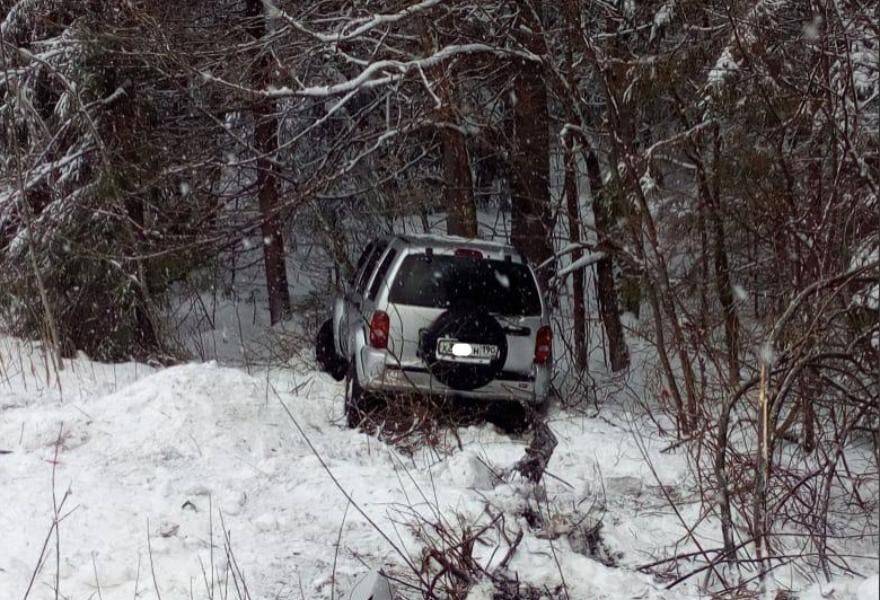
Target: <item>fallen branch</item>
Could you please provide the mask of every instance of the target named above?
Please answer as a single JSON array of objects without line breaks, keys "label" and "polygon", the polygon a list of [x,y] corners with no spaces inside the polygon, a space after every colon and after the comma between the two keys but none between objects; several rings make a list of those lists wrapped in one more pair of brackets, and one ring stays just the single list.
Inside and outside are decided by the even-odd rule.
[{"label": "fallen branch", "polygon": [[533,437],[531,443],[526,449],[526,456],[517,463],[514,468],[524,477],[534,483],[540,482],[558,441],[556,437],[544,421],[535,424]]}]

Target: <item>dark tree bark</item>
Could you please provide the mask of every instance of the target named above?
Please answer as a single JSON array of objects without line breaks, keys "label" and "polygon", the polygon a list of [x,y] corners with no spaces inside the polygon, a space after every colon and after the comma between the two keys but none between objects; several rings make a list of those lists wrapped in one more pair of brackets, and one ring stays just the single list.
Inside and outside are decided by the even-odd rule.
[{"label": "dark tree bark", "polygon": [[[257,176],[256,186],[261,214],[261,228],[266,279],[271,321],[273,325],[289,317],[291,313],[291,305],[287,279],[281,207],[277,181],[277,170],[272,158],[278,150],[278,122],[274,101],[256,99],[252,110],[255,123],[254,146],[260,157],[256,162]],[[265,16],[262,2],[258,0],[248,0],[246,14],[249,21],[249,32],[258,40],[266,34]],[[267,48],[262,48],[254,66],[255,87],[262,88],[270,81],[271,59]]]},{"label": "dark tree bark", "polygon": [[[142,162],[138,154],[143,150],[131,142],[139,132],[152,130],[152,125],[142,111],[135,105],[132,97],[127,92],[108,108],[113,114],[109,119],[105,141],[129,166],[129,176],[123,192],[123,203],[128,220],[126,225],[130,230],[130,252],[135,258],[126,266],[134,283],[132,292],[135,299],[132,306],[135,317],[135,329],[132,333],[138,351],[148,354],[163,352],[158,326],[153,313],[152,299],[153,287],[153,274],[149,260],[141,257],[148,249],[146,236],[147,224],[147,206],[155,203],[156,189],[147,183],[138,181],[144,174],[134,166]],[[143,187],[149,189],[147,200],[138,190]],[[94,2],[92,9],[100,10],[100,2]],[[116,85],[114,73],[112,83],[108,82],[108,88]]]},{"label": "dark tree bark", "polygon": [[[636,144],[637,121],[626,104],[624,88],[628,85],[626,71],[621,65],[616,69],[600,70],[602,83],[609,105],[608,120],[610,129],[611,147],[610,165],[616,182],[629,188],[635,202],[631,205],[626,206],[626,214],[632,243],[638,259],[646,269],[646,286],[658,334],[657,347],[660,354],[665,354],[665,345],[660,343],[663,325],[663,312],[667,318],[672,340],[672,346],[677,355],[683,376],[686,396],[686,414],[681,414],[682,400],[675,382],[676,376],[666,355],[661,357],[669,388],[679,408],[680,433],[689,434],[699,420],[699,400],[696,389],[694,372],[686,344],[686,340],[678,314],[675,292],[672,285],[666,258],[662,250],[657,226],[649,206],[648,198],[637,173],[643,173],[651,166],[647,163],[637,164],[639,153]],[[623,165],[624,169],[620,169],[617,165]]]},{"label": "dark tree bark", "polygon": [[[540,64],[525,60],[516,60],[517,74],[514,85],[515,103],[513,108],[514,130],[514,141],[511,160],[511,195],[512,199],[511,216],[511,242],[535,265],[543,263],[553,256],[552,232],[553,226],[550,204],[549,171],[549,119],[547,91]],[[534,54],[546,56],[546,46],[542,37],[536,32],[540,31],[540,24],[535,22],[533,12],[527,11],[522,14],[529,32],[521,34],[521,43]],[[545,290],[550,278],[551,270],[545,267],[537,273]]]},{"label": "dark tree bark", "polygon": [[[738,357],[739,337],[739,322],[730,275],[729,263],[726,245],[726,238],[720,205],[720,189],[717,164],[713,169],[711,181],[703,155],[696,143],[692,143],[690,156],[696,167],[696,180],[700,203],[699,214],[702,235],[710,240],[713,269],[714,286],[721,305],[724,323],[728,379],[731,385],[737,386],[739,379],[739,361]],[[714,157],[718,161],[720,140],[716,130],[714,145]]]},{"label": "dark tree bark", "polygon": [[[587,367],[586,324],[585,293],[584,273],[583,269],[576,269],[572,275],[573,301],[573,317],[575,352],[575,366],[580,371],[584,371]],[[573,245],[579,246],[581,242],[581,223],[578,196],[578,191],[573,144],[573,140],[569,140],[566,149],[566,161],[564,186],[566,201],[567,218],[569,227],[569,240]],[[584,252],[576,246],[572,253],[572,261],[576,262],[582,258]]]},{"label": "dark tree bark", "polygon": [[443,184],[443,198],[447,213],[447,234],[475,238],[478,234],[476,206],[473,193],[473,184],[465,135],[453,126],[457,121],[453,85],[448,79],[441,82],[439,87],[440,97],[443,104],[439,112],[442,121],[449,124],[440,127],[440,136],[442,144]]},{"label": "dark tree bark", "polygon": [[[730,381],[732,385],[737,385],[739,381],[739,322],[731,280],[724,225],[721,213],[718,174],[717,164],[713,170],[713,184],[711,189],[706,181],[706,198],[708,202],[708,215],[713,234],[712,239],[712,244],[715,282],[724,317],[725,337]],[[720,152],[720,136],[716,126],[714,134],[714,157],[715,161],[719,160]],[[698,172],[698,177],[704,176]]]},{"label": "dark tree bark", "polygon": [[[438,134],[441,144],[442,190],[443,204],[447,214],[447,234],[475,238],[478,234],[477,213],[473,189],[473,181],[466,137],[458,127],[461,121],[456,95],[458,83],[456,63],[440,64],[430,69],[430,75],[436,82],[435,93],[439,104],[435,113]],[[426,23],[422,33],[423,49],[428,55],[438,51],[441,44],[456,43],[456,35],[459,30],[459,24],[454,13],[449,13],[433,23]]]},{"label": "dark tree bark", "polygon": [[[137,299],[134,306],[136,327],[135,338],[140,349],[147,351],[160,351],[162,347],[151,309],[151,272],[149,263],[139,257],[135,261],[135,279],[136,283],[133,289],[134,294]],[[134,228],[134,246],[138,253],[145,247],[145,223],[146,219],[144,202],[141,198],[133,196],[126,199],[125,205],[127,214]]]},{"label": "dark tree bark", "polygon": [[[627,368],[629,364],[629,355],[624,333],[620,318],[617,289],[614,278],[613,245],[609,243],[613,221],[611,208],[606,197],[598,159],[585,135],[579,135],[587,171],[587,175],[592,197],[592,208],[594,215],[594,226],[598,237],[597,250],[603,252],[605,257],[596,264],[597,280],[597,293],[600,314],[606,334],[608,355],[612,370],[616,372]],[[567,0],[564,5],[565,15],[567,22],[567,56],[568,86],[573,93],[578,87],[575,75],[573,52],[578,45],[579,25],[579,4],[574,0]],[[568,212],[570,222],[572,214],[571,199],[569,198]],[[575,319],[577,319],[577,303],[575,309]],[[568,183],[566,178],[566,191]]]},{"label": "dark tree bark", "polygon": [[724,318],[725,340],[727,348],[727,358],[730,382],[734,385],[739,381],[739,362],[738,358],[739,334],[739,323],[732,286],[730,279],[724,227],[716,204],[712,201],[708,208],[708,214],[712,229],[712,245],[715,285],[719,298]]},{"label": "dark tree bark", "polygon": [[617,291],[614,278],[613,246],[610,242],[613,226],[613,215],[603,185],[598,159],[593,151],[588,147],[584,152],[588,178],[591,187],[594,222],[598,238],[597,250],[604,253],[605,257],[596,263],[597,279],[597,293],[600,315],[607,335],[609,359],[612,370],[616,372],[627,368],[629,364],[629,354],[620,317]]}]

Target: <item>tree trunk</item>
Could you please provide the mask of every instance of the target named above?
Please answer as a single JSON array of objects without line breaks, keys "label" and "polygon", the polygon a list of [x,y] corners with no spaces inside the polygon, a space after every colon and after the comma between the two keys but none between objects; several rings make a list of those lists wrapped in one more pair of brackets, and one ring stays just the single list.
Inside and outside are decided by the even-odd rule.
[{"label": "tree trunk", "polygon": [[711,231],[711,250],[714,269],[714,283],[723,314],[728,371],[728,379],[731,385],[737,385],[739,379],[738,340],[739,325],[732,286],[730,279],[724,228],[718,208],[717,199],[709,188],[703,165],[698,156],[695,161],[697,165],[697,180],[700,197],[700,214],[705,214],[707,223]]},{"label": "tree trunk", "polygon": [[[472,177],[465,135],[456,128],[446,125],[440,127],[443,161],[443,198],[447,213],[447,234],[456,235],[474,239],[478,235],[477,214],[473,191]],[[449,81],[444,81],[439,85],[443,104],[441,110],[442,120],[450,124],[455,123],[456,113],[454,106],[454,96]]]},{"label": "tree trunk", "polygon": [[[155,283],[149,259],[143,257],[149,253],[149,245],[146,233],[148,226],[148,206],[158,206],[158,190],[149,183],[136,180],[125,183],[123,203],[128,220],[125,225],[130,231],[130,248],[127,252],[135,257],[125,268],[133,284],[132,290],[134,298],[132,303],[135,319],[134,342],[142,355],[165,354],[152,300]],[[139,155],[142,150],[129,142],[139,131],[149,130],[151,125],[126,94],[112,103],[112,115],[106,140],[117,155],[130,165],[137,165],[144,161]],[[138,171],[132,170],[131,178],[141,177]],[[146,199],[140,189],[149,188]],[[92,9],[99,10],[97,3]]]},{"label": "tree trunk", "polygon": [[592,149],[586,148],[584,152],[588,178],[591,190],[595,229],[598,237],[597,250],[604,253],[605,257],[596,264],[597,278],[597,293],[600,314],[605,330],[607,338],[609,359],[612,371],[616,372],[627,368],[629,364],[629,355],[620,316],[617,291],[614,278],[613,248],[609,241],[613,227],[613,217],[603,185],[598,159]]},{"label": "tree trunk", "polygon": [[[588,182],[591,190],[594,225],[598,237],[597,250],[603,252],[605,257],[596,264],[597,278],[597,293],[600,314],[606,334],[608,355],[612,370],[616,372],[625,369],[629,364],[629,355],[620,318],[617,289],[614,278],[613,245],[609,243],[613,221],[612,213],[605,194],[598,159],[585,135],[581,134],[582,154],[586,164]],[[575,47],[579,45],[580,25],[580,4],[575,0],[567,0],[564,5],[565,16],[567,28],[567,54],[568,88],[573,92],[579,87],[575,75],[573,54]],[[583,127],[585,118],[581,113],[580,120]],[[570,109],[570,117],[574,117],[574,111]],[[571,217],[571,205],[569,204],[569,220]],[[572,97],[572,106],[576,103]]]},{"label": "tree trunk", "polygon": [[[660,307],[666,314],[672,337],[672,346],[677,355],[683,376],[687,401],[687,418],[684,433],[692,431],[698,422],[700,409],[695,382],[695,378],[681,322],[678,316],[675,292],[672,286],[666,257],[662,251],[657,227],[638,174],[646,172],[650,166],[647,162],[636,165],[639,153],[635,146],[636,134],[636,122],[625,103],[622,89],[626,81],[626,74],[623,70],[613,73],[599,65],[604,91],[608,99],[610,136],[612,140],[610,161],[614,179],[622,185],[628,185],[636,204],[629,208],[627,214],[632,243],[649,279],[647,285],[658,332],[662,327]],[[670,369],[665,368],[671,388],[674,377]],[[625,177],[621,175],[619,164],[625,167]]]},{"label": "tree trunk", "polygon": [[729,378],[732,385],[736,385],[739,380],[739,362],[738,358],[739,332],[739,322],[729,272],[729,266],[726,248],[724,227],[715,204],[709,206],[709,219],[712,225],[713,237],[713,257],[715,282],[724,318],[725,339],[727,348],[727,358],[729,373]]},{"label": "tree trunk", "polygon": [[149,265],[140,255],[146,251],[147,245],[145,237],[146,223],[145,205],[142,198],[132,193],[125,201],[126,210],[130,223],[134,226],[133,237],[134,255],[138,257],[134,262],[136,273],[132,274],[135,282],[133,289],[136,299],[134,305],[136,329],[135,337],[140,350],[148,352],[158,352],[162,350],[162,346],[155,321],[152,312],[150,270]]},{"label": "tree trunk", "polygon": [[[291,312],[291,305],[286,272],[286,266],[281,214],[279,210],[280,204],[276,181],[275,168],[270,159],[263,158],[257,161],[258,174],[257,178],[264,260],[271,321],[273,325],[289,317]],[[258,120],[255,135],[255,147],[261,155],[268,156],[277,149],[277,119],[272,115],[273,107],[260,106],[255,109],[255,116]]]},{"label": "tree trunk", "polygon": [[[456,99],[457,82],[454,63],[446,65],[440,63],[430,69],[429,74],[436,83],[435,90],[438,106],[435,112],[438,132],[441,144],[442,186],[443,204],[447,214],[447,234],[473,238],[478,236],[477,213],[473,189],[473,181],[466,137],[462,131],[457,127],[461,120]],[[440,45],[453,42],[448,33],[458,31],[459,24],[454,13],[440,18],[440,23],[425,23],[422,35],[423,49],[429,55],[438,51]]]},{"label": "tree trunk", "polygon": [[[735,387],[739,382],[739,361],[738,357],[739,337],[739,322],[730,275],[729,262],[726,247],[726,240],[724,226],[721,215],[718,176],[718,168],[716,164],[713,170],[713,189],[709,190],[707,185],[708,214],[713,233],[713,257],[715,282],[724,317],[725,335],[730,383]],[[716,127],[715,136],[714,158],[717,163],[720,153],[720,137]]]},{"label": "tree trunk", "polygon": [[[582,373],[587,367],[586,323],[584,269],[577,269],[572,274],[573,300],[573,317],[575,352],[575,367]],[[581,241],[581,224],[575,161],[573,147],[575,141],[569,140],[566,149],[565,179],[564,183],[569,231],[569,239],[573,246],[580,246]],[[576,262],[582,258],[583,254],[581,248],[577,247],[572,252],[571,261]]]},{"label": "tree trunk", "polygon": [[[511,160],[511,242],[536,266],[553,257],[552,231],[553,227],[550,204],[549,171],[549,155],[550,151],[548,102],[546,85],[543,79],[541,65],[527,60],[517,60],[517,74],[514,86],[515,101],[513,109],[514,127],[514,142]],[[537,55],[546,55],[546,48],[542,37],[536,32],[540,31],[540,24],[535,22],[531,12],[523,13],[529,32],[521,34],[523,46]],[[550,269],[544,268],[537,273],[545,290],[550,278]]]},{"label": "tree trunk", "polygon": [[[271,322],[273,325],[289,317],[291,313],[291,305],[287,279],[281,207],[277,184],[276,167],[272,158],[278,150],[278,122],[274,101],[256,99],[253,109],[255,127],[254,146],[260,157],[256,162],[257,176],[256,185],[261,216],[261,228],[265,269]],[[246,17],[250,19],[249,30],[256,39],[261,39],[266,33],[265,16],[263,12],[263,3],[259,0],[248,0]],[[270,81],[271,60],[267,48],[262,48],[255,64],[255,87],[263,87]]]}]

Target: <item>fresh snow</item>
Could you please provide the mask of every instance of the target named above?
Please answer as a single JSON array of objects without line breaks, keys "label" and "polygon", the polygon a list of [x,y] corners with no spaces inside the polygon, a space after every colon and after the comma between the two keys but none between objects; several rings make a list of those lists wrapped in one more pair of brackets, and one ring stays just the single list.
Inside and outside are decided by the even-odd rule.
[{"label": "fresh snow", "polygon": [[[503,434],[490,425],[472,426],[439,437],[438,445],[409,455],[370,436],[343,427],[341,385],[301,364],[282,370],[246,372],[209,362],[159,369],[139,364],[103,365],[79,356],[56,374],[33,346],[0,336],[0,462],[0,598],[23,598],[53,520],[53,501],[64,500],[59,527],[60,563],[56,570],[53,538],[29,598],[53,598],[56,571],[64,599],[100,598],[204,598],[212,580],[221,581],[229,565],[244,576],[251,598],[332,598],[345,598],[372,569],[401,572],[404,561],[392,544],[418,565],[420,548],[407,524],[415,514],[433,518],[438,510],[446,523],[484,523],[488,513],[503,513],[509,527],[523,530],[523,539],[509,566],[522,580],[553,589],[564,576],[571,598],[681,598],[698,596],[697,581],[670,590],[635,567],[668,555],[668,547],[687,547],[680,522],[664,502],[660,487],[677,495],[682,516],[691,524],[699,518],[699,504],[690,500],[686,460],[678,450],[661,453],[670,440],[656,438],[622,406],[608,407],[598,419],[552,411],[548,421],[559,440],[544,487],[537,489],[510,473],[529,440]],[[613,568],[582,554],[570,535],[573,519],[603,520],[604,543],[620,564]],[[495,566],[507,552],[503,540],[500,547],[475,548],[483,565]],[[548,524],[542,531],[530,528],[521,514],[526,507],[538,507]],[[468,596],[475,600],[491,597],[483,581]],[[712,540],[715,530],[700,525],[699,535]],[[864,598],[855,581],[847,590]],[[301,430],[287,417],[287,407]]]},{"label": "fresh snow", "polygon": [[[427,448],[410,457],[366,435],[346,429],[341,422],[341,385],[313,372],[270,372],[254,376],[212,363],[184,365],[158,370],[138,364],[100,365],[83,358],[67,362],[59,380],[46,373],[39,353],[28,355],[25,345],[5,338],[3,356],[4,382],[0,388],[0,449],[12,452],[0,457],[0,531],[5,532],[0,557],[0,597],[22,596],[53,518],[53,467],[57,501],[69,490],[60,527],[62,594],[86,599],[100,587],[104,600],[153,594],[149,549],[160,593],[174,599],[205,591],[201,564],[210,565],[212,523],[215,571],[225,570],[220,514],[231,535],[231,547],[253,597],[299,597],[300,584],[307,598],[330,598],[336,535],[343,526],[336,571],[337,592],[346,592],[367,569],[401,562],[384,538],[347,501],[284,412],[284,401],[335,478],[379,527],[416,557],[419,549],[405,527],[395,526],[412,508],[430,516],[434,502],[445,512],[479,519],[487,502],[510,513],[528,503],[525,483],[512,477],[498,478],[523,455],[526,439],[505,436],[489,425],[459,430],[463,448],[443,460]],[[600,420],[578,418],[552,422],[561,443],[549,468],[559,479],[548,482],[548,494],[557,498],[560,510],[586,498],[595,500],[604,479],[649,477],[647,468],[624,430]],[[660,595],[650,578],[625,568],[613,569],[559,546],[566,543],[557,539],[554,546],[570,589],[594,596]],[[630,506],[623,514],[611,508],[606,524],[609,547],[624,552],[626,563],[647,562],[651,550],[641,538],[651,531],[655,540],[670,539],[676,528],[669,520],[637,515]],[[558,584],[559,572],[548,541],[528,532],[512,565],[524,580]],[[53,596],[54,560],[44,564],[31,598]],[[685,471],[681,460],[672,460],[664,470],[673,486]]]}]

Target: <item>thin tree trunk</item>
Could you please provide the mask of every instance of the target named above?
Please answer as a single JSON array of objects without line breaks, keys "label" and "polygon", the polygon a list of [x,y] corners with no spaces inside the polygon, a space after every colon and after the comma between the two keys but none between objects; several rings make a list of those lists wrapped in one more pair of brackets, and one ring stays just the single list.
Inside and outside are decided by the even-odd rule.
[{"label": "thin tree trunk", "polygon": [[[579,200],[573,147],[574,141],[570,139],[566,151],[565,178],[564,184],[569,232],[569,240],[575,247],[572,253],[571,261],[576,262],[582,258],[583,253],[579,246],[581,242]],[[576,269],[572,275],[573,295],[573,317],[575,352],[575,367],[582,372],[587,368],[586,323],[584,269]]]},{"label": "thin tree trunk", "polygon": [[699,265],[699,277],[698,288],[700,303],[700,311],[699,326],[701,331],[706,332],[710,330],[710,319],[709,284],[710,278],[709,255],[709,243],[706,219],[707,205],[705,201],[699,201],[697,208],[697,227],[700,238]]},{"label": "thin tree trunk", "polygon": [[[473,188],[473,182],[466,138],[463,132],[458,127],[460,119],[456,97],[456,88],[455,63],[447,65],[440,64],[430,69],[430,74],[436,82],[435,90],[438,106],[435,112],[441,144],[443,204],[447,215],[447,234],[470,238],[475,238],[478,234],[477,213]],[[422,39],[426,53],[431,54],[439,50],[438,36],[444,36],[443,42],[449,42],[445,35],[440,33],[429,24],[425,23]],[[449,14],[442,18],[445,30],[456,31],[458,25],[454,14]]]},{"label": "thin tree trunk", "polygon": [[723,314],[728,371],[728,378],[732,386],[736,385],[739,379],[738,338],[739,325],[732,286],[730,279],[724,228],[715,198],[708,185],[702,162],[697,157],[697,177],[698,187],[701,198],[701,215],[705,212],[707,224],[711,230],[711,249],[714,272],[714,282]]},{"label": "thin tree trunk", "polygon": [[[261,228],[265,269],[271,322],[273,325],[289,317],[291,313],[291,305],[287,279],[281,206],[277,184],[276,168],[272,159],[278,148],[278,121],[274,102],[258,98],[254,104],[253,111],[255,124],[254,145],[260,157],[256,162],[257,176],[256,184],[261,215]],[[249,27],[251,34],[257,39],[261,39],[266,33],[265,17],[262,2],[258,0],[248,0],[246,16],[252,21]],[[263,48],[254,66],[256,87],[263,87],[268,83],[271,65],[268,49]]]},{"label": "thin tree trunk", "polygon": [[[563,135],[562,143],[565,149],[565,172],[564,189],[569,230],[569,240],[575,248],[572,254],[572,261],[576,263],[584,256],[581,247],[581,226],[580,203],[578,188],[576,154],[576,142],[572,137]],[[583,269],[577,269],[573,274],[572,284],[575,355],[575,365],[579,372],[584,372],[587,367],[587,335],[584,274]],[[565,69],[568,87],[571,91],[577,89],[573,52],[574,46],[572,39],[574,32],[573,27],[569,27],[565,53]],[[567,19],[573,19],[577,9],[576,5],[569,1],[564,7]],[[571,102],[566,111],[570,122],[575,123],[577,118]]]},{"label": "thin tree trunk", "polygon": [[33,220],[27,200],[17,143],[12,142],[15,149],[15,163],[16,183],[18,190],[20,208],[19,213],[24,221],[27,231],[26,240],[28,258],[32,269],[44,314],[45,324],[51,346],[50,356],[52,357],[54,366],[57,371],[64,371],[63,355],[59,333],[53,307],[49,299],[47,290],[37,257],[35,245],[36,232],[33,225]]},{"label": "thin tree trunk", "polygon": [[709,208],[709,219],[711,223],[713,232],[713,256],[715,283],[724,317],[725,338],[727,349],[727,357],[730,381],[732,385],[736,385],[739,379],[739,362],[738,358],[739,332],[739,322],[729,272],[729,266],[726,249],[724,228],[716,207],[712,204]]},{"label": "thin tree trunk", "polygon": [[[550,205],[549,170],[550,143],[549,136],[549,119],[547,91],[540,64],[525,60],[517,60],[517,75],[514,86],[515,102],[513,109],[514,125],[514,145],[511,164],[511,242],[534,264],[542,264],[553,256],[552,232],[553,226]],[[547,52],[542,36],[534,32],[540,31],[540,23],[535,23],[532,12],[524,12],[523,16],[531,32],[522,33],[522,43],[530,51],[541,56]],[[544,268],[537,273],[545,290],[550,278],[550,269]]]},{"label": "thin tree trunk", "polygon": [[[600,314],[606,334],[609,360],[613,372],[625,369],[629,364],[629,354],[620,317],[617,290],[614,278],[613,247],[609,242],[613,220],[608,200],[605,196],[599,161],[586,136],[581,135],[582,154],[586,164],[587,176],[592,198],[592,208],[594,215],[594,226],[598,236],[597,250],[603,252],[605,257],[596,264],[597,280],[597,294]],[[573,93],[578,87],[575,75],[573,52],[578,43],[578,34],[580,27],[579,3],[575,0],[567,0],[564,5],[568,34],[567,54],[568,86]],[[571,209],[569,205],[569,220],[571,217]]]},{"label": "thin tree trunk", "polygon": [[803,452],[808,454],[813,452],[816,448],[816,414],[813,399],[817,397],[821,397],[820,393],[822,390],[823,386],[815,371],[810,368],[808,377],[801,377],[800,402],[800,406],[801,424],[802,428],[800,441]]},{"label": "thin tree trunk", "polygon": [[[473,185],[466,141],[462,132],[452,126],[441,126],[440,131],[443,160],[443,196],[447,214],[447,234],[473,238],[478,235],[476,206],[473,193]],[[445,117],[444,121],[453,122],[455,111],[452,104],[454,96],[445,81],[440,85],[444,107],[440,110]]]},{"label": "thin tree trunk", "polygon": [[136,337],[142,351],[149,352],[160,352],[162,347],[158,330],[151,311],[150,276],[149,266],[140,255],[146,251],[146,242],[144,233],[146,228],[146,221],[145,206],[142,198],[133,194],[125,200],[126,211],[134,230],[132,235],[136,258],[134,262],[136,270],[134,292],[137,299],[134,305],[136,328]]},{"label": "thin tree trunk", "polygon": [[738,357],[739,337],[739,322],[731,280],[728,256],[726,248],[726,239],[723,221],[721,216],[717,161],[720,153],[720,136],[716,126],[714,145],[714,157],[716,164],[713,170],[713,189],[707,194],[708,206],[708,215],[713,231],[713,257],[716,287],[724,316],[726,347],[727,345],[729,376],[731,385],[737,385],[739,381],[739,361]]},{"label": "thin tree trunk", "polygon": [[755,477],[753,503],[752,525],[756,556],[760,579],[761,589],[763,592],[766,565],[765,558],[768,554],[767,541],[767,481],[769,477],[770,464],[769,457],[768,406],[768,395],[767,366],[762,362],[760,369],[759,405],[758,424],[758,453]]},{"label": "thin tree trunk", "polygon": [[644,196],[636,193],[640,200],[642,214],[645,215],[647,237],[656,263],[655,269],[659,291],[659,299],[662,307],[669,318],[669,324],[672,334],[673,342],[684,378],[688,416],[685,434],[697,428],[699,417],[699,408],[693,368],[691,364],[676,306],[665,257],[661,253],[658,235],[652,219],[648,211],[647,201]]},{"label": "thin tree trunk", "polygon": [[[271,321],[273,325],[289,317],[291,313],[291,305],[287,279],[282,219],[279,209],[280,203],[275,176],[274,167],[269,159],[261,159],[257,161],[258,168],[257,183],[261,216],[261,231],[263,239],[263,250]],[[255,135],[256,149],[263,155],[268,155],[277,149],[277,119],[271,115],[272,107],[260,107],[255,112],[255,117],[261,121],[257,123]]]},{"label": "thin tree trunk", "polygon": [[[607,71],[602,71],[604,90],[609,99],[609,104],[612,109],[609,115],[613,143],[612,147],[611,166],[617,181],[624,182],[617,166],[620,162],[626,166],[626,181],[634,195],[637,204],[629,213],[632,241],[648,275],[653,279],[648,285],[656,320],[660,318],[659,307],[668,315],[673,347],[678,356],[679,366],[683,374],[688,413],[683,433],[689,433],[697,426],[699,419],[699,407],[694,373],[677,309],[675,293],[671,284],[667,260],[662,251],[657,227],[650,209],[647,196],[636,173],[643,173],[647,165],[636,165],[634,161],[639,153],[634,147],[635,126],[622,98],[617,92],[617,86],[623,84],[623,79],[611,82]],[[655,327],[662,329],[662,323],[657,323]]]},{"label": "thin tree trunk", "polygon": [[627,368],[629,364],[629,354],[620,317],[617,291],[614,278],[613,249],[609,242],[612,231],[613,217],[602,181],[598,158],[590,148],[586,148],[584,154],[592,197],[592,207],[594,215],[594,224],[598,237],[597,250],[604,253],[605,257],[596,263],[597,279],[597,293],[600,314],[608,341],[608,350],[612,371],[616,372]]},{"label": "thin tree trunk", "polygon": [[[719,167],[721,137],[717,125],[713,131],[713,161],[711,182],[707,166],[700,148],[693,139],[691,143],[692,150],[691,157],[697,168],[696,178],[699,197],[699,214],[704,257],[708,230],[711,230],[711,248],[715,289],[721,305],[724,322],[728,369],[728,380],[733,387],[739,384],[739,361],[738,357],[739,337],[739,323],[731,279],[726,244],[726,239],[720,206],[720,190]],[[683,118],[685,127],[690,127],[688,120]]]}]

